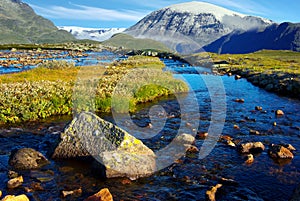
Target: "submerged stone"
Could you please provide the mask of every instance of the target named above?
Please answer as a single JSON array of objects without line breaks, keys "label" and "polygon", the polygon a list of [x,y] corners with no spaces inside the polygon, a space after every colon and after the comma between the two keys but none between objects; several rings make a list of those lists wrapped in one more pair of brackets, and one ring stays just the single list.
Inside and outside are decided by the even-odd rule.
[{"label": "submerged stone", "polygon": [[40,168],[45,165],[49,164],[49,162],[45,156],[41,153],[31,148],[22,148],[12,153],[10,158],[9,163],[14,169],[21,170],[37,169]]}]

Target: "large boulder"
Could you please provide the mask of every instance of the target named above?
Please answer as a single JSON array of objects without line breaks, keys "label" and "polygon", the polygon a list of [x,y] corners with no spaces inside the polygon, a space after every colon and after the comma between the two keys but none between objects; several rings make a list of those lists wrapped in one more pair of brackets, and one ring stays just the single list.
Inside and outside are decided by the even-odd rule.
[{"label": "large boulder", "polygon": [[14,169],[19,170],[23,170],[36,169],[41,168],[41,167],[50,163],[45,156],[41,153],[31,148],[21,148],[23,149],[15,150],[13,151],[10,157],[9,163]]},{"label": "large boulder", "polygon": [[61,135],[61,140],[56,148],[52,157],[55,158],[75,158],[88,156],[92,156],[105,167],[105,175],[107,178],[118,177],[126,177],[133,179],[153,174],[156,169],[156,162],[155,164],[156,157],[153,151],[146,146],[139,140],[129,134],[125,131],[111,123],[104,120],[92,113],[88,112],[82,112],[76,116]]}]

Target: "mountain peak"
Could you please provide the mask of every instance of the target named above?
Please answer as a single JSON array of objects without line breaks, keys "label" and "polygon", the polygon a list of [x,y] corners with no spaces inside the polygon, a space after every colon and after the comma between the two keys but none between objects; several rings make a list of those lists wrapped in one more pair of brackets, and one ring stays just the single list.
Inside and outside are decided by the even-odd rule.
[{"label": "mountain peak", "polygon": [[158,10],[151,13],[141,20],[138,23],[126,30],[126,33],[136,37],[145,38],[149,38],[160,41],[169,46],[169,48],[181,53],[187,54],[199,50],[200,48],[209,44],[223,36],[236,31],[259,30],[263,30],[273,23],[269,20],[259,17],[246,15],[208,3],[202,2],[194,1],[192,2],[182,3],[169,6]]},{"label": "mountain peak", "polygon": [[189,2],[172,5],[165,8],[165,9],[169,9],[176,12],[183,13],[191,13],[196,15],[203,14],[213,14],[216,18],[217,20],[222,21],[223,17],[227,15],[228,16],[233,16],[246,17],[243,14],[236,12],[230,10],[216,5],[204,2],[192,1],[193,2]]}]

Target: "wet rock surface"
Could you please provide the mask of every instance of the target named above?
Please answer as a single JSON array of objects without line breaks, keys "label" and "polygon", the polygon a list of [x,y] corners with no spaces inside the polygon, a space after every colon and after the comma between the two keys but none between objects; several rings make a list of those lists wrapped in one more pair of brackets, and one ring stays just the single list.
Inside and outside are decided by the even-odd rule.
[{"label": "wet rock surface", "polygon": [[108,188],[103,188],[105,189],[102,189],[97,193],[91,196],[84,200],[85,201],[100,201],[98,200],[105,201],[113,201],[113,197],[110,192]]},{"label": "wet rock surface", "polygon": [[265,148],[264,144],[261,142],[250,142],[246,143],[243,143],[238,146],[238,149],[240,153],[253,153],[262,152]]},{"label": "wet rock surface", "polygon": [[19,170],[24,170],[41,168],[43,166],[49,164],[49,162],[47,158],[41,153],[31,148],[23,148],[13,152],[10,158],[9,163],[14,169]]},{"label": "wet rock surface", "polygon": [[287,148],[282,145],[271,144],[270,148],[269,146],[269,151],[268,151],[270,156],[273,158],[278,159],[293,159],[294,157],[293,153]]},{"label": "wet rock surface", "polygon": [[56,148],[52,157],[55,158],[75,158],[87,156],[92,156],[102,164],[104,165],[106,178],[119,177],[128,177],[132,179],[136,179],[143,176],[148,176],[154,173],[156,168],[154,152],[146,146],[139,140],[129,134],[111,123],[102,119],[93,113],[83,112],[74,118],[61,135],[61,140]]}]

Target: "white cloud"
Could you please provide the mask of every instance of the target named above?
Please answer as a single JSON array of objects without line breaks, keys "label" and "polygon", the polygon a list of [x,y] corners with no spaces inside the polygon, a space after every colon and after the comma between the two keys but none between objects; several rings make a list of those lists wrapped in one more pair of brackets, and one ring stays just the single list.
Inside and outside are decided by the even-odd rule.
[{"label": "white cloud", "polygon": [[90,20],[113,21],[137,21],[141,19],[145,16],[145,11],[123,10],[117,10],[107,9],[95,7],[86,6],[82,5],[72,4],[76,8],[70,8],[59,6],[50,6],[46,8],[41,7],[36,5],[30,4],[30,5],[38,14],[48,18],[59,19],[83,20]]}]

